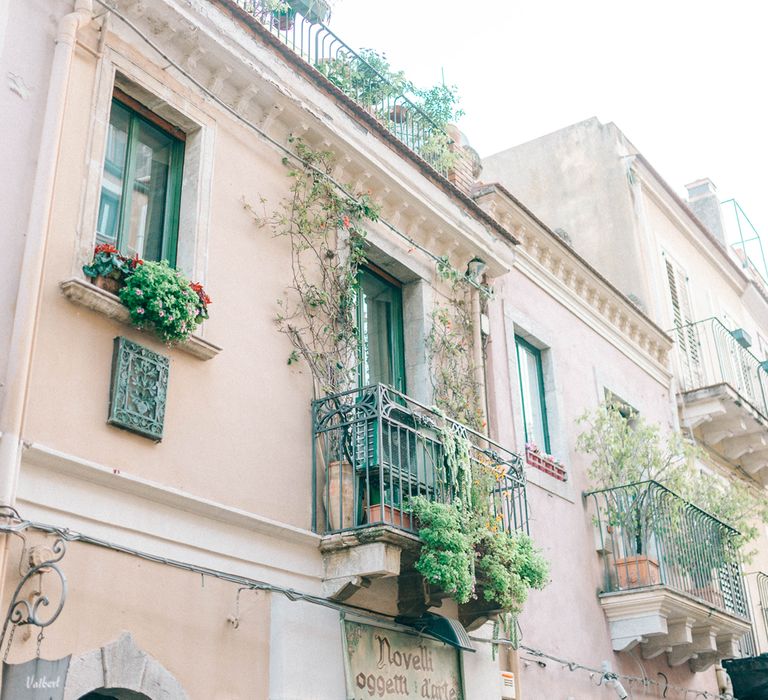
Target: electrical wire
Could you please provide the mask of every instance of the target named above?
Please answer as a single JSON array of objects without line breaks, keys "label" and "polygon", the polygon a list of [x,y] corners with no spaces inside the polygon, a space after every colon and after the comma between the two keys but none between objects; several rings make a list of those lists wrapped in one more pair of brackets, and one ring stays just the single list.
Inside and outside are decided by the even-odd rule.
[{"label": "electrical wire", "polygon": [[636,683],[644,688],[657,687],[661,689],[673,690],[682,693],[694,693],[698,697],[715,700],[735,700],[731,694],[718,694],[707,691],[664,683],[645,677],[632,676],[627,674],[620,674],[584,665],[578,662],[562,658],[523,644],[516,645],[508,640],[495,638],[489,640],[469,635],[472,641],[489,643],[510,646],[521,649],[532,656],[537,664],[541,665],[540,659],[546,659],[567,668],[572,672],[579,671],[588,672],[593,678],[596,674],[600,679],[600,683],[616,679],[624,680],[630,683]]},{"label": "electrical wire", "polygon": [[[236,119],[244,124],[288,157],[327,181],[331,184],[345,197],[354,202],[359,204],[357,197],[345,186],[323,170],[300,158],[297,154],[247,119],[216,95],[206,86],[189,73],[173,59],[138,27],[105,0],[95,0],[101,5],[117,17],[130,28],[165,61],[204,93],[219,106]],[[403,239],[414,249],[418,250],[439,265],[444,265],[446,261],[416,241],[411,237],[383,218],[377,220],[393,233]],[[464,282],[484,293],[488,291],[484,285],[465,274],[459,277]]]},{"label": "electrical wire", "polygon": [[[395,616],[390,614],[331,600],[327,598],[240,575],[154,554],[54,525],[22,519],[14,509],[3,507],[13,512],[8,518],[18,522],[0,525],[0,533],[19,535],[28,530],[34,530],[59,537],[66,542],[78,542],[108,549],[145,560],[239,585],[243,589],[280,593],[293,602],[305,602],[334,610],[343,615],[349,613],[378,622],[394,620]],[[651,679],[610,672],[585,665],[575,661],[562,658],[523,644],[517,645],[508,640],[496,638],[488,639],[470,635],[470,640],[481,643],[508,646],[523,650],[545,667],[541,659],[546,659],[558,664],[572,672],[583,671],[590,674],[590,678],[599,677],[599,684],[618,679],[625,680],[630,683],[637,683],[646,689],[652,686],[661,687],[661,683]],[[663,688],[685,693],[696,693],[707,700],[735,700],[731,694],[717,694],[706,691],[665,684]]]}]

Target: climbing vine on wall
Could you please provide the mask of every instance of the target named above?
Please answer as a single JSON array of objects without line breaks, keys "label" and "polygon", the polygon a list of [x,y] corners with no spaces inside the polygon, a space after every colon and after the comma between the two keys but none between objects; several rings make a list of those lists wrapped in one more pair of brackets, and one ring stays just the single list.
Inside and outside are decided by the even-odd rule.
[{"label": "climbing vine on wall", "polygon": [[[270,216],[256,217],[259,222],[270,226],[275,236],[288,238],[291,250],[291,273],[284,297],[278,301],[279,311],[276,320],[279,330],[289,338],[293,347],[287,364],[304,361],[313,375],[316,394],[338,393],[354,386],[358,362],[358,333],[355,310],[358,269],[365,259],[365,222],[378,220],[380,208],[367,193],[357,193],[350,197],[341,192],[330,176],[335,164],[332,152],[313,149],[301,139],[291,137],[290,141],[301,164],[290,167],[288,175],[291,180],[290,193]],[[290,166],[285,157],[283,165]]]},{"label": "climbing vine on wall", "polygon": [[[471,289],[466,283],[466,278],[451,266],[446,257],[437,262],[437,274],[450,285],[450,293],[445,303],[437,302],[431,314],[431,326],[426,345],[430,364],[435,404],[452,418],[477,431],[482,431],[485,427],[479,386],[476,380],[477,369],[473,350],[474,338],[474,322],[469,294]],[[480,293],[486,298],[489,293],[483,286]]]}]

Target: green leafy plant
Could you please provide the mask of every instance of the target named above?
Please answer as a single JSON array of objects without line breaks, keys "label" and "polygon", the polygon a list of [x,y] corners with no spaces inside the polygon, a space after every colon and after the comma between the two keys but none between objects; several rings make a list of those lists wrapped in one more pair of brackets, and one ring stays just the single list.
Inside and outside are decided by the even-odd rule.
[{"label": "green leafy plant", "polygon": [[468,527],[468,516],[460,502],[449,504],[431,502],[421,496],[411,500],[414,513],[420,523],[419,536],[422,542],[421,554],[416,564],[416,569],[432,584],[451,594],[457,602],[462,603],[469,601],[474,591],[473,546],[473,539]]},{"label": "green leafy plant", "polygon": [[476,562],[476,574],[486,601],[493,602],[506,611],[518,612],[527,598],[529,588],[540,589],[546,585],[549,579],[549,564],[527,534],[520,532],[509,534],[503,531],[481,528],[478,532],[477,540],[475,544]]},{"label": "green leafy plant", "polygon": [[415,101],[424,113],[438,126],[443,128],[449,123],[454,122],[464,115],[464,111],[459,106],[458,88],[454,85],[450,86],[439,84],[426,89],[414,89]]},{"label": "green leafy plant", "polygon": [[446,172],[454,169],[460,157],[459,152],[453,148],[453,141],[444,131],[432,131],[425,139],[419,150],[421,156],[437,170],[442,172]]},{"label": "green leafy plant", "polygon": [[[659,426],[650,424],[638,415],[629,416],[616,404],[604,403],[592,412],[586,412],[577,420],[587,428],[577,437],[577,449],[594,457],[587,474],[595,489],[609,489],[649,480],[656,481],[689,502],[740,532],[736,541],[746,562],[755,554],[743,548],[758,536],[757,523],[768,523],[768,504],[758,491],[736,478],[726,478],[695,469],[695,459],[699,451],[676,432],[662,436]],[[652,532],[648,525],[653,522],[650,513],[651,501],[639,492],[632,509],[611,509],[609,524],[626,528],[634,540],[637,552],[642,553]],[[674,528],[675,517],[667,522],[667,529]],[[697,563],[692,561],[689,566],[696,568]]]},{"label": "green leafy plant", "polygon": [[100,276],[113,279],[120,282],[124,281],[125,277],[132,272],[139,261],[138,258],[128,258],[124,256],[111,244],[100,244],[95,247],[92,261],[87,265],[82,268],[85,275],[92,278],[95,278]]},{"label": "green leafy plant", "polygon": [[506,611],[518,611],[526,599],[529,588],[542,588],[548,581],[548,564],[529,537],[523,533],[508,534],[503,528],[500,517],[493,517],[489,496],[497,480],[503,476],[503,470],[488,457],[472,459],[470,442],[459,427],[450,424],[438,430],[444,453],[444,480],[455,496],[452,503],[432,503],[421,496],[411,500],[413,510],[418,522],[422,548],[416,567],[429,583],[447,591],[460,604],[467,603],[474,597],[480,597]]},{"label": "green leafy plant", "polygon": [[316,64],[316,68],[342,91],[366,107],[378,107],[390,98],[403,95],[412,90],[412,85],[405,76],[404,71],[393,71],[385,54],[364,47],[359,53],[360,58],[352,54],[342,54],[332,59],[323,59]]},{"label": "green leafy plant", "polygon": [[194,329],[207,315],[207,306],[211,301],[200,287],[203,296],[193,288],[188,279],[180,272],[170,267],[166,261],[156,262],[146,261],[136,265],[135,269],[126,279],[125,284],[119,293],[121,301],[129,310],[132,323],[141,328],[152,327],[162,340],[168,343],[186,340]]}]

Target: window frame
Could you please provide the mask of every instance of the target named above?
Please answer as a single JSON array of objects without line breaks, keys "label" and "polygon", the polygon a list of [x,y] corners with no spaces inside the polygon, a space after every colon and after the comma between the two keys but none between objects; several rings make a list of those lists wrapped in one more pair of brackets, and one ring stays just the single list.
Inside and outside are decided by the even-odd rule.
[{"label": "window frame", "polygon": [[525,390],[522,379],[521,360],[521,347],[535,358],[539,401],[541,410],[544,445],[536,445],[548,455],[551,450],[551,440],[547,407],[542,355],[542,351],[519,335],[514,334],[518,376],[518,381],[522,411],[524,436],[526,444],[532,441],[528,433],[527,413],[525,397]]},{"label": "window frame", "polygon": [[371,262],[367,262],[359,267],[356,295],[356,321],[359,332],[358,359],[358,386],[362,388],[365,384],[363,375],[364,367],[364,354],[362,288],[361,275],[369,275],[384,283],[394,292],[396,302],[392,304],[393,312],[392,327],[390,331],[390,343],[394,353],[390,358],[390,365],[393,381],[392,388],[402,393],[406,393],[406,381],[403,302],[402,283]]},{"label": "window frame", "polygon": [[[129,112],[129,122],[126,149],[125,172],[121,189],[115,243],[118,250],[122,250],[123,240],[130,221],[132,187],[135,171],[137,150],[134,146],[139,127],[142,122],[165,133],[171,140],[165,207],[160,255],[160,260],[165,260],[174,268],[177,263],[179,230],[181,215],[181,200],[184,175],[184,165],[186,138],[185,132],[170,123],[115,86],[110,103],[109,122],[116,103]],[[99,194],[99,213],[101,205],[104,171],[106,167],[107,154],[105,151],[102,168],[102,187]],[[96,241],[109,242],[96,229]]]}]

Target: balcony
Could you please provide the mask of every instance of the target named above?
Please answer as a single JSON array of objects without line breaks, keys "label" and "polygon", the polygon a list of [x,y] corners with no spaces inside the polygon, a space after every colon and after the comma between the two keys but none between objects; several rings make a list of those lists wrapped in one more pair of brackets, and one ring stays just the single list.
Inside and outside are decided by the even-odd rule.
[{"label": "balcony", "polygon": [[417,614],[421,608],[439,604],[438,592],[422,591],[423,582],[413,569],[420,547],[416,524],[410,500],[418,495],[434,502],[450,503],[457,492],[445,460],[447,442],[460,434],[470,440],[470,459],[473,468],[492,469],[495,484],[488,496],[491,512],[499,526],[509,532],[527,529],[527,502],[522,458],[472,430],[390,388],[380,384],[328,396],[313,402],[313,528],[323,536],[326,594],[342,600],[377,578],[398,576],[400,614]]},{"label": "balcony", "polygon": [[680,387],[679,405],[683,424],[694,431],[698,439],[723,458],[737,465],[758,482],[768,486],[768,390],[768,374],[764,365],[746,346],[748,342],[742,331],[730,332],[718,319],[713,318],[679,327],[671,332],[676,342],[678,378]]},{"label": "balcony", "polygon": [[747,601],[736,542],[737,532],[656,482],[648,481],[589,493],[594,509],[594,519],[604,566],[604,579],[599,598],[609,623],[614,651],[621,652],[640,646],[644,658],[649,659],[665,653],[672,667],[689,661],[693,671],[704,670],[723,657],[737,656],[740,642],[751,630]]},{"label": "balcony", "polygon": [[[472,155],[437,124],[409,97],[407,81],[401,80],[402,84],[392,82],[320,21],[323,17],[301,15],[302,5],[313,6],[305,0],[295,0],[288,4],[299,11],[278,12],[269,10],[265,0],[231,0],[256,20],[283,45],[315,70],[317,79],[326,82],[342,92],[366,112],[368,116],[398,141],[466,194],[470,192],[474,179],[473,170],[475,166]],[[444,152],[446,148],[453,153],[453,163],[450,167],[445,164]]]}]

